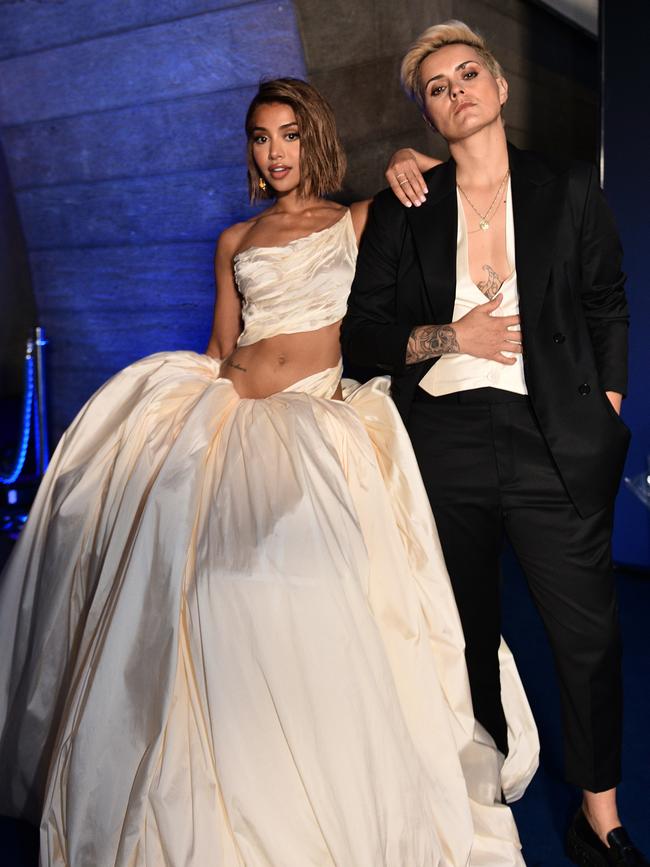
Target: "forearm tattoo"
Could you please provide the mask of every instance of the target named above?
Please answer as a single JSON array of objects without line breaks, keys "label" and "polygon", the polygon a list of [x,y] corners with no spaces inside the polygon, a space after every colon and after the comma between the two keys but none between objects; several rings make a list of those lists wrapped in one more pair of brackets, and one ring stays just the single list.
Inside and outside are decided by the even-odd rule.
[{"label": "forearm tattoo", "polygon": [[491,266],[487,264],[483,266],[483,270],[488,274],[487,279],[478,283],[477,286],[482,293],[491,301],[498,293],[501,286],[501,282],[498,274],[493,270]]},{"label": "forearm tattoo", "polygon": [[411,364],[447,354],[460,352],[455,328],[451,325],[428,325],[416,327],[412,330],[407,343],[406,364]]}]

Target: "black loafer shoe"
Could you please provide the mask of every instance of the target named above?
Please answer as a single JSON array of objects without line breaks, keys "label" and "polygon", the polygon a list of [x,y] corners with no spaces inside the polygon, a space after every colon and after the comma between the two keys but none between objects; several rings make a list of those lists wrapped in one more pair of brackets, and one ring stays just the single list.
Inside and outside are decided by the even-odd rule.
[{"label": "black loafer shoe", "polygon": [[633,844],[624,828],[620,827],[614,829],[606,836],[609,846],[605,846],[591,827],[581,808],[576,814],[569,828],[567,836],[567,855],[573,863],[585,867],[644,867],[650,867],[650,863]]}]

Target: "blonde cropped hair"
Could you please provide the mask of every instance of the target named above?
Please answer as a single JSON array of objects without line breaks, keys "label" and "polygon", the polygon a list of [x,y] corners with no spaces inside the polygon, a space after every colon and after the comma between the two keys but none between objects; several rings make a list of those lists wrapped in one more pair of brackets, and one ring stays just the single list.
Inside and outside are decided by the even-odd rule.
[{"label": "blonde cropped hair", "polygon": [[484,62],[487,69],[496,78],[505,76],[502,67],[488,48],[483,37],[460,20],[453,19],[430,27],[421,34],[408,50],[402,61],[400,75],[402,85],[407,94],[422,108],[424,101],[420,78],[421,64],[428,56],[447,45],[464,44],[474,48]]}]

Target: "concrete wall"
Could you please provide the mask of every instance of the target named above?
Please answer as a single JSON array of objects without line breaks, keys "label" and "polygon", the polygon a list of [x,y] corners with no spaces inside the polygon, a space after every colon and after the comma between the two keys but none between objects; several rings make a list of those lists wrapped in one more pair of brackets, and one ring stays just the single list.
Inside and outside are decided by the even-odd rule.
[{"label": "concrete wall", "polygon": [[510,139],[518,146],[592,160],[596,160],[598,136],[598,57],[596,41],[545,9],[524,0],[419,0],[397,4],[389,0],[330,0],[325,15],[320,0],[295,0],[309,77],[332,102],[349,159],[346,193],[351,197],[369,196],[384,185],[382,168],[396,147],[410,145],[445,159],[447,150],[439,138],[427,132],[416,107],[406,99],[398,84],[399,64],[408,45],[429,25],[457,17],[481,31],[504,67],[510,86],[510,97],[505,113]]},{"label": "concrete wall", "polygon": [[268,0],[55,0],[0,4],[0,136],[24,229],[40,322],[48,332],[51,421],[56,439],[84,400],[115,370],[151,351],[181,348],[204,349],[209,333],[214,295],[212,260],[215,238],[226,225],[249,214],[245,184],[243,118],[260,77],[287,74],[304,75],[302,51],[291,3]]}]

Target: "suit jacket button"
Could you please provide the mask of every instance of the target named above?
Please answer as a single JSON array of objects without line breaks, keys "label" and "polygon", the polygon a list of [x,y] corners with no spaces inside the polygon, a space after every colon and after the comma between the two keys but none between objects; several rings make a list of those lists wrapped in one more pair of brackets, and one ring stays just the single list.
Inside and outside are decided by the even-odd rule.
[{"label": "suit jacket button", "polygon": [[578,393],[582,396],[586,396],[590,394],[591,389],[589,384],[585,383],[582,383],[578,388]]},{"label": "suit jacket button", "polygon": [[553,342],[557,344],[561,344],[565,342],[566,338],[564,334],[563,334],[559,332],[553,335]]}]

